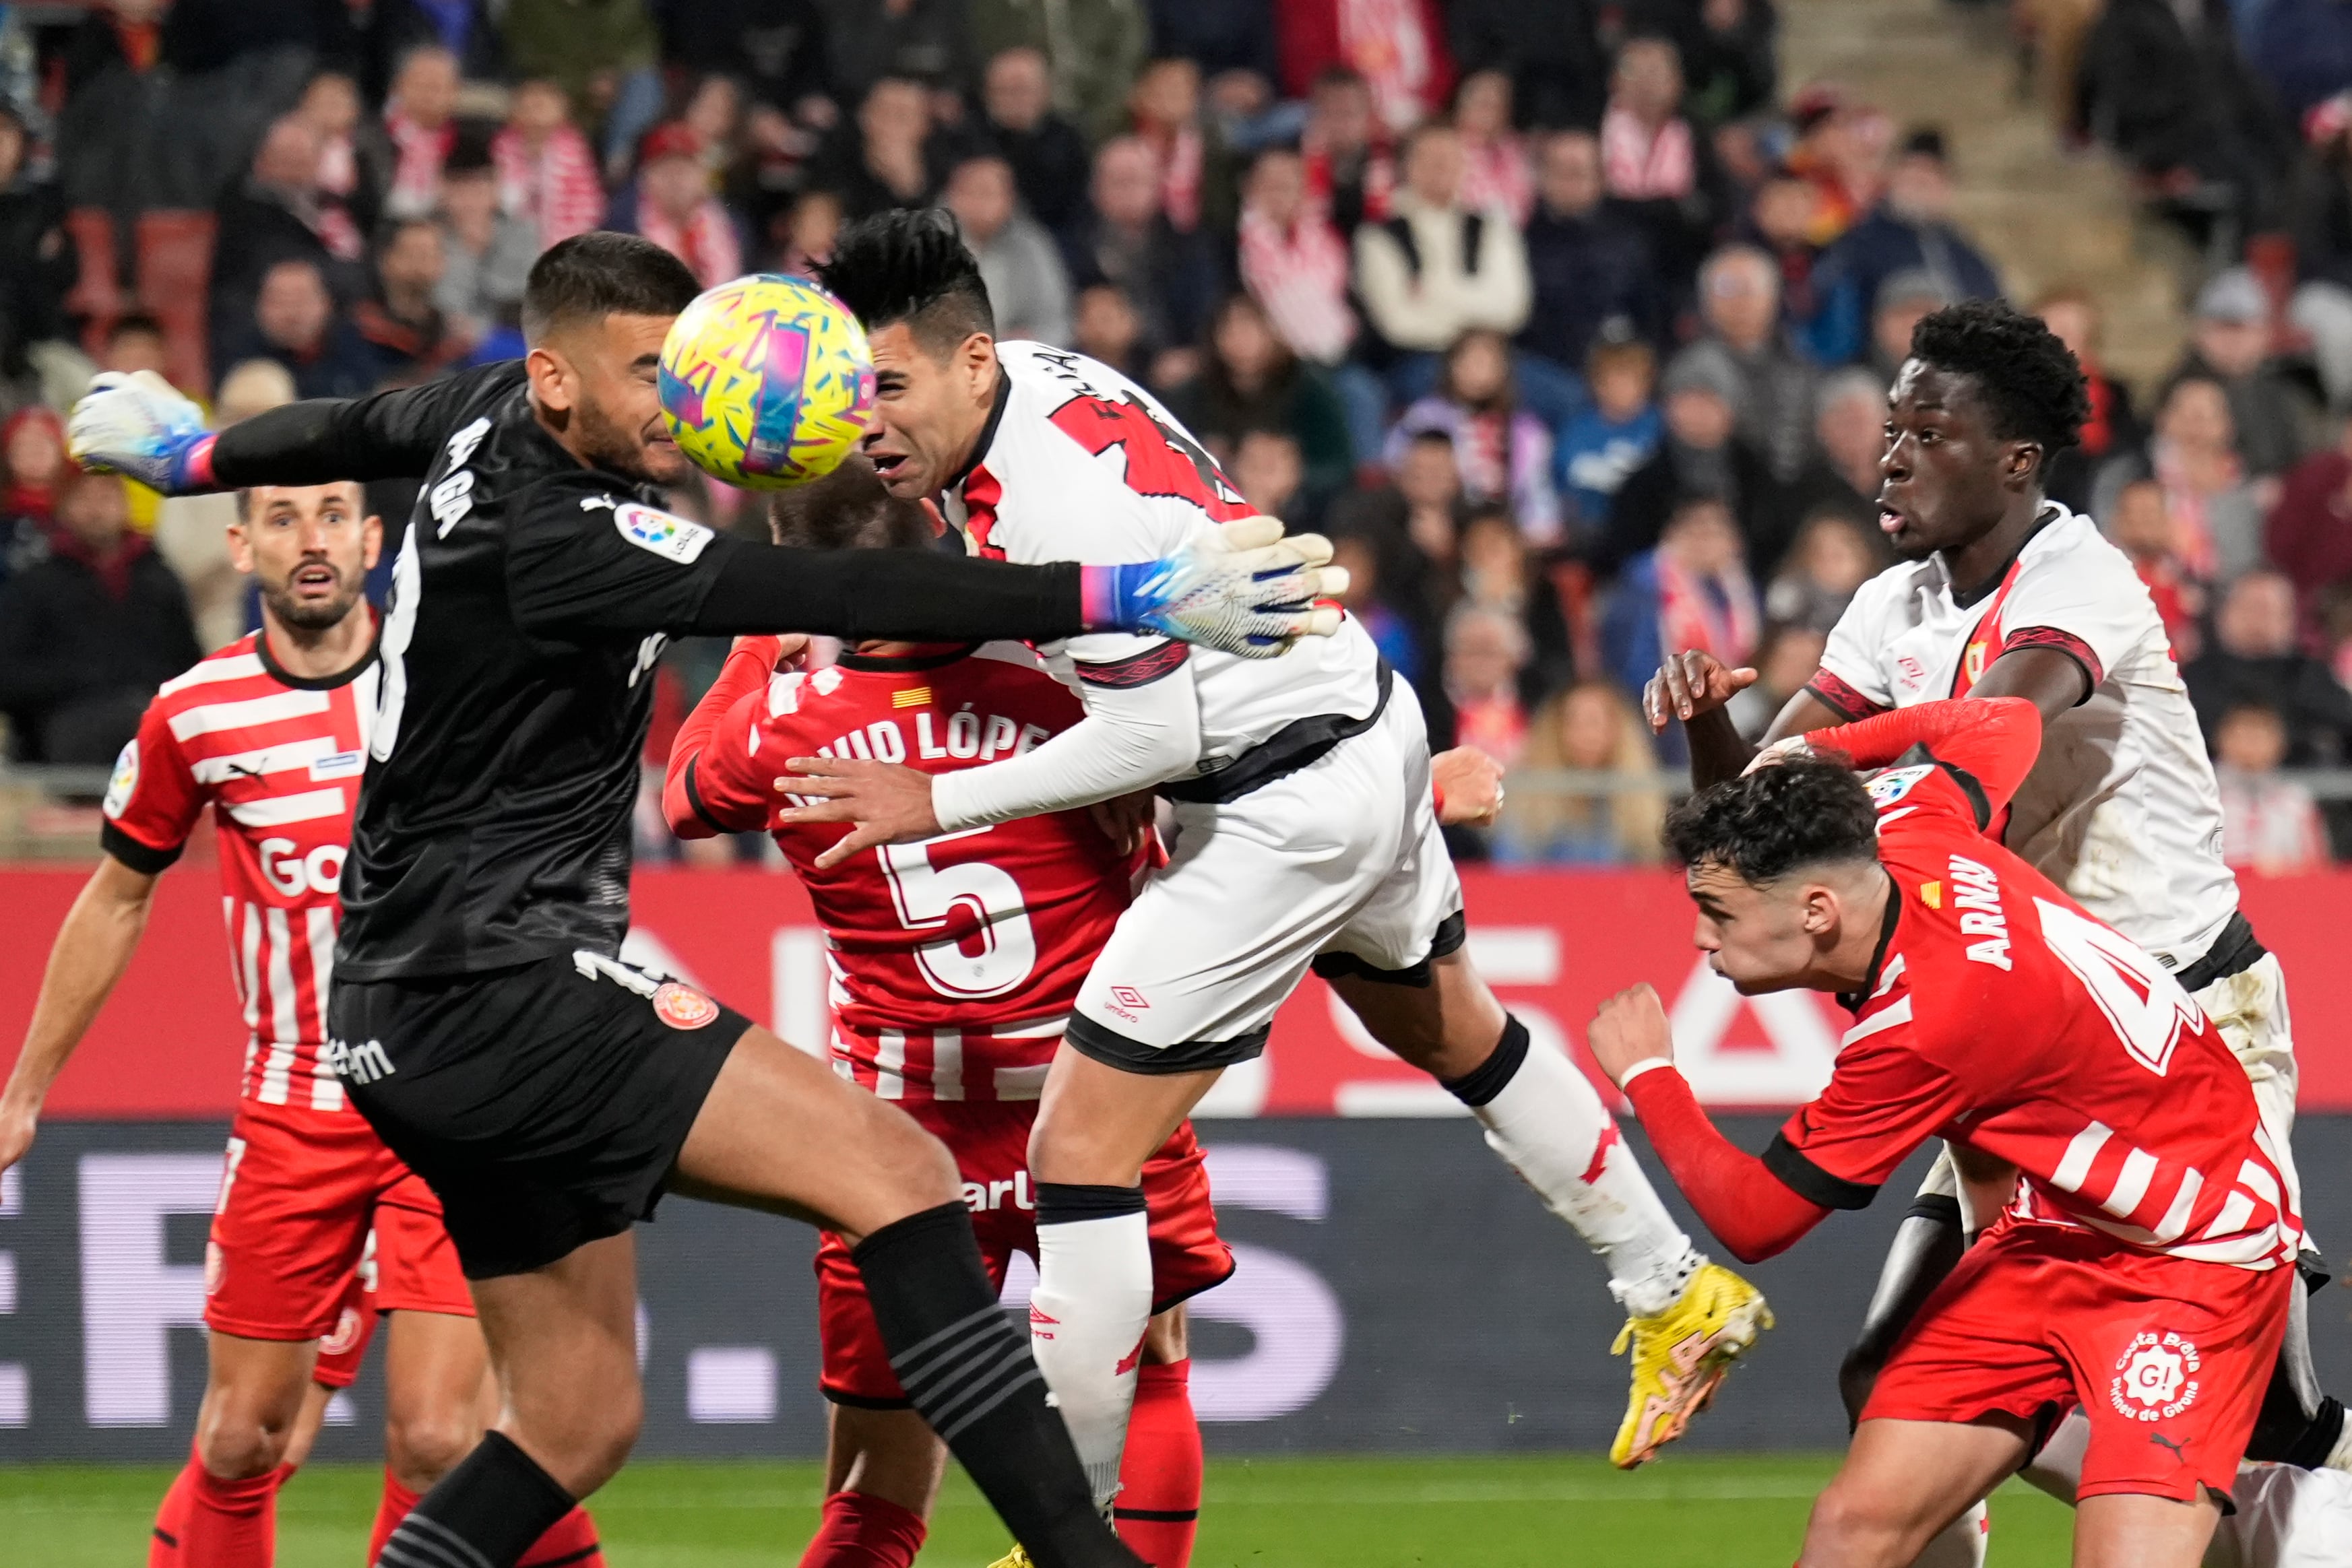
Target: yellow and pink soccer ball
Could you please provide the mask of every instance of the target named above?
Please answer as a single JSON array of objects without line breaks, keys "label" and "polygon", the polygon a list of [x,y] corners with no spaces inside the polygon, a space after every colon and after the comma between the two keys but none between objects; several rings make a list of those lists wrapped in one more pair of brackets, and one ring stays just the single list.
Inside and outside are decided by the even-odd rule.
[{"label": "yellow and pink soccer ball", "polygon": [[814,282],[779,274],[757,274],[724,284],[700,294],[677,319],[667,336],[658,366],[658,392],[667,424],[682,451],[701,469],[725,483],[751,489],[782,489],[829,474],[857,446],[875,399],[875,375],[866,337],[851,311]]}]

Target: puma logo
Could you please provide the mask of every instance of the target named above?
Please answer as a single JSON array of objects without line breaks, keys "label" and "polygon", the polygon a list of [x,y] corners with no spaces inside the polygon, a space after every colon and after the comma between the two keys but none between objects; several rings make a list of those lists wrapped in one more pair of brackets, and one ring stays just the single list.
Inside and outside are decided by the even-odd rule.
[{"label": "puma logo", "polygon": [[2185,1446],[2182,1442],[2157,1433],[2150,1433],[2148,1440],[2153,1444],[2164,1447],[2174,1452],[2177,1460],[2184,1465],[2188,1463],[2185,1452]]}]

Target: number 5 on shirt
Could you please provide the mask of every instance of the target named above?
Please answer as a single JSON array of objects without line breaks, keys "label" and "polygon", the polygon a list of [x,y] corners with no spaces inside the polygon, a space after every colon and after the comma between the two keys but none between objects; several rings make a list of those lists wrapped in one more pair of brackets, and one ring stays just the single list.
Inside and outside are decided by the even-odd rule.
[{"label": "number 5 on shirt", "polygon": [[[878,846],[877,852],[901,925],[911,931],[939,931],[940,939],[917,948],[915,958],[927,982],[944,997],[980,998],[1013,991],[1028,978],[1036,958],[1035,940],[1018,883],[1008,872],[981,860],[935,867],[929,860],[930,847],[989,833],[991,826],[907,844]],[[951,917],[961,905],[976,930],[963,929]],[[976,934],[981,946],[976,953],[964,950]]]}]

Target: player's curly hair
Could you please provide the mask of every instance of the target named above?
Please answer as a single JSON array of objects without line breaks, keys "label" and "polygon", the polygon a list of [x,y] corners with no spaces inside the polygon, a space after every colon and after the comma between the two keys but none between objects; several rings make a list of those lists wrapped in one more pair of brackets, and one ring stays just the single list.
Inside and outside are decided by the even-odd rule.
[{"label": "player's curly hair", "polygon": [[1668,851],[1686,868],[1710,862],[1727,867],[1752,884],[1769,883],[1795,870],[1813,865],[1875,859],[1877,815],[1864,784],[1843,758],[1812,758],[1790,761],[1715,785],[1677,804],[1667,815],[1663,832]]},{"label": "player's curly hair", "polygon": [[1943,371],[1972,376],[1992,417],[1994,435],[2004,440],[2032,440],[2042,446],[2043,465],[2063,450],[2076,445],[2092,412],[2083,370],[2068,347],[2041,320],[1999,300],[1969,300],[1941,308],[1920,319],[1914,330],[1909,351],[1915,357]]},{"label": "player's curly hair", "polygon": [[845,226],[837,235],[832,257],[818,268],[818,280],[849,308],[869,331],[904,320],[929,352],[941,356],[976,332],[994,332],[992,308],[975,257],[962,241],[952,215],[943,208],[887,210]]}]

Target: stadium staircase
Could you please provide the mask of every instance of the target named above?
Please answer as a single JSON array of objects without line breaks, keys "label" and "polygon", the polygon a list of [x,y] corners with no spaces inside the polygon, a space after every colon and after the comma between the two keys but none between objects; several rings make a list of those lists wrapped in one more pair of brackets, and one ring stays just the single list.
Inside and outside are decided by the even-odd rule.
[{"label": "stadium staircase", "polygon": [[2084,287],[2102,301],[2105,315],[2104,358],[2110,371],[2138,388],[2147,388],[2176,359],[2183,332],[2181,280],[2194,266],[2187,246],[2141,214],[2125,173],[2104,152],[2064,151],[2044,110],[2045,95],[2024,77],[2003,5],[1959,5],[1947,0],[1780,0],[1783,95],[1816,80],[1835,82],[1891,115],[1898,136],[1911,124],[1938,123],[1948,136],[1957,179],[1956,217],[1998,265],[2011,298],[2021,303],[2061,283]]}]

